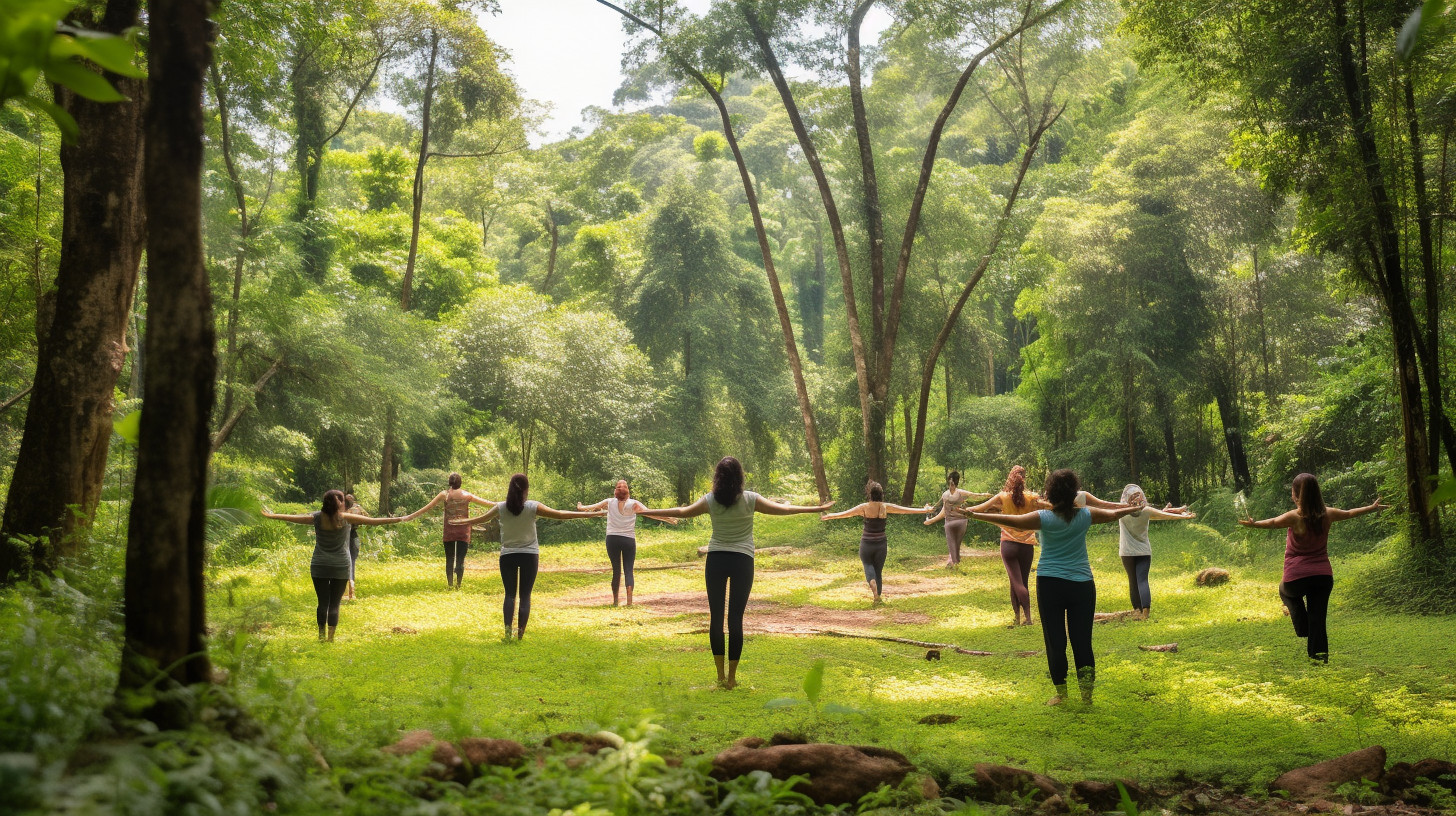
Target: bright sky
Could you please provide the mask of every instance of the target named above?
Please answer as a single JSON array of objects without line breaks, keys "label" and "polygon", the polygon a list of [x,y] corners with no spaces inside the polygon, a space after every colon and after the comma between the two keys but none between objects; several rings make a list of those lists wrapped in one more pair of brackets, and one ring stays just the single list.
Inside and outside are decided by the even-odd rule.
[{"label": "bright sky", "polygon": [[[491,38],[511,53],[509,68],[527,97],[553,106],[544,128],[546,142],[563,137],[574,127],[582,124],[581,110],[591,105],[611,108],[612,95],[622,82],[621,57],[626,40],[620,14],[592,0],[499,0],[501,14],[482,17],[482,25]],[[862,38],[872,43],[888,22],[888,18],[874,10],[866,21]],[[684,0],[690,10],[700,13],[707,11],[711,0]],[[532,142],[538,144],[543,140],[538,136]]]}]

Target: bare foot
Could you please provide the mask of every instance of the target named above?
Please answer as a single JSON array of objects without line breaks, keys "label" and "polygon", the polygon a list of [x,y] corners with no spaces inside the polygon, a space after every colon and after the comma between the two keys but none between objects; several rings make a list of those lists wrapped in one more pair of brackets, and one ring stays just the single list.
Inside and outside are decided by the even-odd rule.
[{"label": "bare foot", "polygon": [[1047,706],[1058,706],[1063,704],[1064,698],[1059,695],[1055,695],[1045,702]]},{"label": "bare foot", "polygon": [[724,681],[723,686],[724,690],[730,690],[734,689],[738,685],[736,679],[732,678],[729,678]]}]

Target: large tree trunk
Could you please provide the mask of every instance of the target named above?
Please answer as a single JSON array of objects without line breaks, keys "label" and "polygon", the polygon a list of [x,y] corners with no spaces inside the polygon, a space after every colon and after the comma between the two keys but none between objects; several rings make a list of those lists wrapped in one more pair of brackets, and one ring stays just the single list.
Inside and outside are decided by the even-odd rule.
[{"label": "large tree trunk", "polygon": [[388,515],[392,513],[391,487],[394,470],[395,450],[395,434],[396,414],[395,409],[392,405],[387,408],[385,430],[380,470],[380,487],[378,497],[378,512],[382,515]]},{"label": "large tree trunk", "polygon": [[1234,400],[1231,385],[1219,377],[1215,383],[1215,395],[1233,477],[1235,490],[1246,491],[1252,484],[1251,474],[1243,443],[1243,439],[1240,424],[1240,412]]},{"label": "large tree trunk", "polygon": [[[152,367],[142,414],[138,460],[128,534],[125,582],[125,635],[119,683],[122,689],[141,688],[163,671],[171,683],[192,684],[210,679],[211,672],[204,642],[205,619],[204,573],[207,471],[216,368],[214,327],[201,231],[201,180],[204,124],[202,98],[205,74],[210,58],[210,4],[193,0],[151,0],[145,191],[151,226],[147,243],[149,287],[147,344]],[[189,705],[158,703],[153,713],[163,727],[177,727],[189,720]]]},{"label": "large tree trunk", "polygon": [[311,51],[295,65],[291,74],[292,108],[295,130],[295,168],[300,184],[294,212],[294,220],[299,226],[299,257],[301,274],[304,279],[317,283],[323,280],[328,264],[328,248],[314,213],[317,201],[319,179],[323,158],[328,146],[324,101],[326,78]]},{"label": "large tree trunk", "polygon": [[[38,350],[34,384],[0,530],[0,584],[28,576],[33,569],[47,571],[78,545],[100,498],[112,428],[113,392],[127,353],[125,340],[145,237],[145,220],[141,197],[143,86],[140,80],[106,75],[128,102],[96,103],[57,87],[57,100],[81,126],[77,143],[60,147],[64,191],[61,251],[55,287],[37,317]],[[99,21],[83,21],[97,30],[119,33],[137,23],[139,4],[136,0],[111,0]]]},{"label": "large tree trunk", "polygon": [[417,258],[418,242],[425,189],[425,171],[429,153],[429,142],[433,99],[435,88],[435,76],[440,40],[439,30],[431,30],[431,48],[427,68],[422,107],[421,139],[412,191],[411,235],[400,303],[403,310],[410,311],[413,277]]},{"label": "large tree trunk", "polygon": [[1160,386],[1155,393],[1156,408],[1160,416],[1165,452],[1167,482],[1168,488],[1167,501],[1177,506],[1182,506],[1181,489],[1181,474],[1175,439],[1175,421],[1174,402],[1170,395]]},{"label": "large tree trunk", "polygon": [[231,415],[237,366],[236,351],[241,288],[251,226],[244,183],[233,155],[230,108],[226,90],[216,65],[210,65],[211,84],[218,107],[221,150],[238,213],[238,232],[233,261],[231,298],[229,302],[224,357],[224,400],[219,419],[225,423]]}]

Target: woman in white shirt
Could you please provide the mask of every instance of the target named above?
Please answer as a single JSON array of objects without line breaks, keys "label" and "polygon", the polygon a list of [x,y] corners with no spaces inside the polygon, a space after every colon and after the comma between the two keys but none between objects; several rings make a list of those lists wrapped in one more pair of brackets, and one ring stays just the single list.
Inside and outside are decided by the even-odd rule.
[{"label": "woman in white shirt", "polygon": [[1127,484],[1122,491],[1120,505],[1126,507],[1137,507],[1141,509],[1119,518],[1119,553],[1128,578],[1130,598],[1135,617],[1146,620],[1149,616],[1151,603],[1149,572],[1152,552],[1148,534],[1149,523],[1153,520],[1190,520],[1196,516],[1182,507],[1169,510],[1159,510],[1149,507],[1143,490],[1137,484]]},{"label": "woman in white shirt", "polygon": [[678,519],[655,516],[641,503],[630,497],[630,490],[626,480],[618,480],[614,489],[614,496],[589,506],[577,503],[578,511],[605,511],[607,520],[605,545],[612,568],[612,582],[613,606],[619,605],[619,589],[625,572],[626,605],[630,607],[633,603],[636,544],[635,538],[636,520],[640,508],[642,515],[677,525]]},{"label": "woman in white shirt", "polygon": [[[798,506],[779,503],[744,490],[745,476],[740,462],[732,456],[722,458],[715,468],[712,491],[688,506],[646,511],[656,516],[683,518],[710,514],[712,529],[705,566],[705,574],[710,614],[710,642],[721,688],[730,689],[736,687],[736,670],[743,647],[743,616],[753,584],[755,547],[753,535],[754,514],[786,515],[826,511],[832,507],[832,502],[816,506]],[[728,632],[725,669],[725,648],[723,630],[725,615],[725,594]]]}]

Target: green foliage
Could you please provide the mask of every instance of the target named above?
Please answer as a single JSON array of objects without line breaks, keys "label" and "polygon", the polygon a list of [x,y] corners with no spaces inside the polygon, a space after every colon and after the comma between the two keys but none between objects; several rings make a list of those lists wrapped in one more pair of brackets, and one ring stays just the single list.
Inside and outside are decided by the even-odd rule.
[{"label": "green foliage", "polygon": [[125,38],[89,30],[62,22],[75,4],[69,0],[0,0],[0,106],[11,99],[44,113],[54,121],[67,142],[74,142],[79,132],[75,120],[63,109],[34,92],[41,77],[47,82],[64,86],[78,95],[97,102],[113,102],[125,99],[104,77],[85,66],[83,60],[93,63],[105,70],[126,77],[142,77],[145,73],[134,64],[133,44]]},{"label": "green foliage", "polygon": [[723,158],[727,155],[729,148],[726,138],[720,133],[713,131],[706,131],[693,138],[693,152],[698,161],[706,163]]},{"label": "green foliage", "polygon": [[1043,448],[1039,438],[1041,432],[1033,406],[1019,397],[1010,394],[972,399],[960,406],[936,432],[929,445],[929,451],[936,462],[948,470],[962,470],[971,465],[1003,473],[1018,463],[1034,469]]}]

